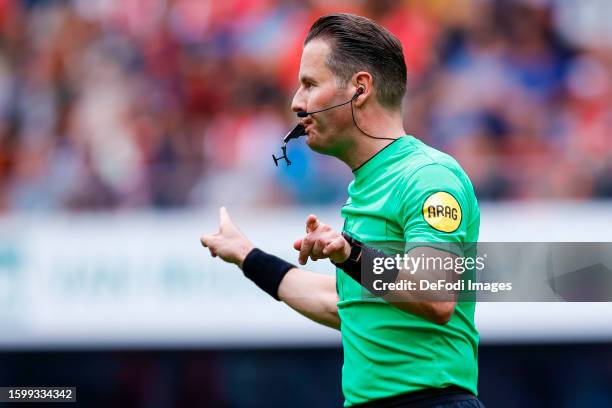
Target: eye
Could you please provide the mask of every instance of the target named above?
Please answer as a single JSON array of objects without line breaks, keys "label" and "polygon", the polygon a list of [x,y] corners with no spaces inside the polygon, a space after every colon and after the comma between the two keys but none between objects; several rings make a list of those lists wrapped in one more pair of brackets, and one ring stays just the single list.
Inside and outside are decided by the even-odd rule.
[{"label": "eye", "polygon": [[316,86],[316,83],[310,78],[302,78],[300,82],[301,82],[301,88],[307,91]]}]

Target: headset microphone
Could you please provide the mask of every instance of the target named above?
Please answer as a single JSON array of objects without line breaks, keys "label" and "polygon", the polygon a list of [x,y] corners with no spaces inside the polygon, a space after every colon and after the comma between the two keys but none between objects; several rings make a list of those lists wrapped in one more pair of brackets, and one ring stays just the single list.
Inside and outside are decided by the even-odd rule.
[{"label": "headset microphone", "polygon": [[352,102],[359,96],[365,92],[364,88],[360,86],[361,87],[358,87],[355,93],[351,99],[343,103],[319,110],[310,112],[303,111],[297,112],[297,116],[301,118],[304,118],[308,116],[313,114],[322,112],[336,108],[347,104]]},{"label": "headset microphone", "polygon": [[[287,156],[287,144],[290,140],[299,138],[300,137],[306,135],[304,126],[298,123],[294,129],[287,134],[283,140],[283,144],[281,147],[283,155],[279,157],[272,155],[275,164],[278,168],[278,162],[283,159],[284,159],[288,167],[292,163]],[[351,99],[343,103],[320,110],[311,112],[301,111],[296,113],[298,117],[303,118],[313,114],[323,112],[329,110],[351,103],[351,113],[354,123],[360,131],[370,137],[375,138],[362,131],[357,125],[355,121],[352,102],[358,97],[365,92],[365,88],[363,86],[359,86]],[[386,138],[378,138],[381,139],[388,139]]]}]

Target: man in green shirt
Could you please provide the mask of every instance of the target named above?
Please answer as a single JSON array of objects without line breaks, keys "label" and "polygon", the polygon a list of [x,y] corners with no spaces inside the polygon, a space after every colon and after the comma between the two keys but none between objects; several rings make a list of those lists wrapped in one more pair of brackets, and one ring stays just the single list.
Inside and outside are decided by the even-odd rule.
[{"label": "man in green shirt", "polygon": [[414,256],[455,258],[474,254],[474,246],[464,245],[477,242],[480,216],[473,188],[467,176],[454,159],[407,135],[402,125],[401,106],[405,91],[406,69],[401,44],[390,32],[368,19],[348,14],[333,14],[318,18],[305,40],[299,75],[300,86],[294,97],[292,108],[302,120],[310,149],[339,158],[353,170],[354,178],[348,188],[349,199],[341,212],[345,220],[343,232],[338,233],[312,215],[306,220],[306,236],[294,243],[300,265],[305,265],[307,261],[327,258],[338,267],[335,278],[300,269],[255,247],[231,221],[225,208],[221,208],[221,223],[218,233],[202,236],[201,242],[212,254],[237,265],[262,289],[314,321],[341,330],[344,355],[342,383],[346,406],[399,407],[445,407],[462,408],[483,406],[477,398],[477,359],[478,333],[474,324],[474,301],[458,301],[455,290],[437,291],[441,298],[427,298],[427,290],[378,290],[383,281],[393,283],[425,273],[431,282],[448,275],[441,268],[425,271],[423,267],[414,274],[399,266],[381,281],[373,270],[373,260],[384,255],[381,249],[394,242],[402,242],[402,251]]}]

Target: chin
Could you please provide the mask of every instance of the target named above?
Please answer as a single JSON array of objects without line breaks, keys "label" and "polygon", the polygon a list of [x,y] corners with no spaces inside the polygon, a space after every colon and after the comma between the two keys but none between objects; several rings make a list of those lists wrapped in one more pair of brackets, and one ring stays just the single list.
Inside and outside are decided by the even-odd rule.
[{"label": "chin", "polygon": [[308,135],[308,137],[306,141],[307,146],[312,150],[318,153],[325,154],[326,154],[330,151],[330,147],[327,143],[322,143],[322,141],[319,137],[312,135]]},{"label": "chin", "polygon": [[306,143],[308,147],[314,150],[316,150],[321,147],[320,146],[320,139],[317,135],[310,133],[307,136]]},{"label": "chin", "polygon": [[306,139],[306,143],[311,149],[315,147],[316,145],[316,141],[314,136],[310,134],[308,134]]}]

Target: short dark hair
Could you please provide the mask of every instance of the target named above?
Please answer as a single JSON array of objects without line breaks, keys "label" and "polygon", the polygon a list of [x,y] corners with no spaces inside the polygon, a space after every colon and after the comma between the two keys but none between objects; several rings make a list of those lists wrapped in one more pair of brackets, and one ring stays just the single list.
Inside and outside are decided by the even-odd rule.
[{"label": "short dark hair", "polygon": [[362,70],[372,73],[377,98],[381,105],[391,108],[400,108],[406,88],[407,72],[401,43],[395,36],[384,27],[365,17],[343,13],[323,15],[312,26],[304,41],[304,45],[316,38],[328,41],[331,51],[326,62],[331,71],[342,81],[342,87],[348,82],[353,74]]}]

